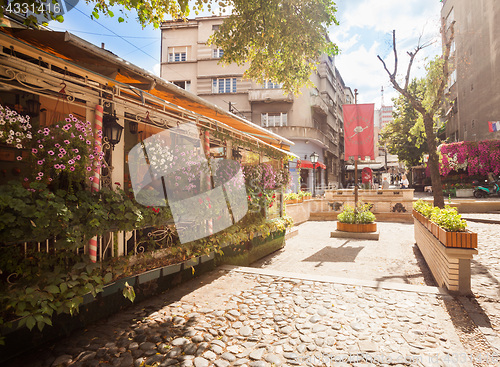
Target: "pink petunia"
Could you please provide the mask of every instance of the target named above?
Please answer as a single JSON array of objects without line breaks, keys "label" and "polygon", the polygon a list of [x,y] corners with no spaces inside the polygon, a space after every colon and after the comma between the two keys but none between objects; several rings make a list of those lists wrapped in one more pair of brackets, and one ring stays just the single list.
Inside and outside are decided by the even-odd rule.
[{"label": "pink petunia", "polygon": [[44,161],[42,160],[40,160],[36,163],[39,165],[43,165]]},{"label": "pink petunia", "polygon": [[32,148],[32,153],[34,154],[38,153],[38,150],[36,148]]},{"label": "pink petunia", "polygon": [[22,159],[22,156],[18,156],[15,158],[19,161],[23,160]]},{"label": "pink petunia", "polygon": [[75,169],[74,165],[73,167],[72,165],[70,168],[70,171],[74,171]]}]

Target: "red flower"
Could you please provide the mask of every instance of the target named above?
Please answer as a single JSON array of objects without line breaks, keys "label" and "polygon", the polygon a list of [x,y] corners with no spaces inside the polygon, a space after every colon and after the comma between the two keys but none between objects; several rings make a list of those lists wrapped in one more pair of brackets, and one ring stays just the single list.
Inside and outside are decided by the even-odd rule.
[{"label": "red flower", "polygon": [[262,193],[259,193],[258,196],[261,197],[262,197]]}]

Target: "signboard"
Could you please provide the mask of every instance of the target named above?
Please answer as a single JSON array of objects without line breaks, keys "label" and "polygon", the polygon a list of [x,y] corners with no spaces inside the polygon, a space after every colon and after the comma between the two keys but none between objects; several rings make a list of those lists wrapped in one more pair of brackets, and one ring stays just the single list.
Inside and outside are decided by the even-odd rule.
[{"label": "signboard", "polygon": [[362,183],[368,183],[372,182],[373,172],[371,168],[367,167],[366,167],[362,169]]},{"label": "signboard", "polygon": [[343,104],[344,128],[345,152],[345,160],[348,160],[352,157],[363,160],[367,157],[374,159],[374,104]]}]

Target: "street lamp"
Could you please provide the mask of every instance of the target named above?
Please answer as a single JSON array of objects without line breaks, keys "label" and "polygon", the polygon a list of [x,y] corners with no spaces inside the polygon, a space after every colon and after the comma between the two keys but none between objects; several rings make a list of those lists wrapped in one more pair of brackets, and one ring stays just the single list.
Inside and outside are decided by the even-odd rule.
[{"label": "street lamp", "polygon": [[313,165],[313,195],[315,198],[315,172],[316,164],[318,161],[319,156],[317,153],[313,152],[310,156],[311,162]]},{"label": "street lamp", "polygon": [[105,115],[103,119],[103,129],[104,135],[108,140],[114,151],[114,146],[119,143],[122,133],[123,128],[117,121],[118,119],[116,115],[116,110],[114,115]]}]

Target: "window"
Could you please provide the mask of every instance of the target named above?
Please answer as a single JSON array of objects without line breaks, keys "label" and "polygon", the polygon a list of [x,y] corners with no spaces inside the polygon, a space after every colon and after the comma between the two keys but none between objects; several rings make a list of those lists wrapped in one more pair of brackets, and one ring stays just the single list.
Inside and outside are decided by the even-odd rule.
[{"label": "window", "polygon": [[219,78],[217,79],[213,79],[212,82],[213,82],[212,87],[212,93],[236,93],[237,89],[236,78]]},{"label": "window", "polygon": [[456,69],[450,73],[448,81],[448,88],[450,88],[456,83],[457,79],[457,71]]},{"label": "window", "polygon": [[177,86],[186,90],[186,91],[190,91],[190,89],[191,81],[174,81],[173,84]]},{"label": "window", "polygon": [[220,27],[220,25],[212,25],[212,30],[214,31],[218,31]]},{"label": "window", "polygon": [[262,113],[261,116],[261,126],[266,127],[278,127],[287,126],[287,113],[281,113],[277,112],[279,113]]},{"label": "window", "polygon": [[179,48],[169,48],[168,53],[168,62],[182,62],[187,61],[187,47],[181,47]]},{"label": "window", "polygon": [[278,83],[275,83],[271,81],[267,80],[266,80],[264,84],[264,88],[267,89],[280,89],[282,88],[282,84]]},{"label": "window", "polygon": [[212,56],[214,58],[221,58],[223,56],[224,52],[221,48],[215,48],[217,49],[213,49]]}]

